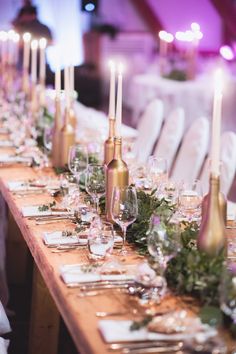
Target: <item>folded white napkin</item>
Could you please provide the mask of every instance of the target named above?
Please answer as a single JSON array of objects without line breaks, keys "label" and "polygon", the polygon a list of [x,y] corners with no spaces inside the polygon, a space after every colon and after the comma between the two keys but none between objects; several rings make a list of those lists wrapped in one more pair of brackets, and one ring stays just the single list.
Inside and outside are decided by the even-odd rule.
[{"label": "folded white napkin", "polygon": [[57,215],[68,216],[72,215],[72,213],[67,211],[51,211],[50,207],[48,210],[44,211],[39,211],[39,206],[35,205],[37,206],[28,206],[22,207],[22,214],[24,217],[37,216],[44,216]]},{"label": "folded white napkin", "polygon": [[[70,245],[77,244],[86,245],[87,243],[87,238],[81,238],[79,237],[80,235],[63,236],[61,231],[55,231],[53,232],[47,232],[43,233],[43,239],[46,245],[51,246],[66,245]],[[122,238],[119,236],[115,236],[115,242],[120,243],[118,242],[122,242]],[[89,230],[85,230],[81,235],[86,236],[87,235]]]},{"label": "folded white napkin", "polygon": [[20,163],[18,162],[23,163],[30,163],[32,162],[32,158],[31,157],[17,156],[13,156],[5,154],[6,155],[0,155],[0,163]]},{"label": "folded white napkin", "polygon": [[[8,187],[10,191],[15,191],[34,190],[38,190],[42,188],[44,188],[44,184],[42,181],[42,184],[38,183],[38,185],[31,185],[26,181],[12,181],[8,182]],[[51,182],[46,185],[45,184],[45,189],[46,187],[49,189],[57,189],[59,188],[59,184],[56,180],[54,184],[54,182],[50,181]]]},{"label": "folded white napkin", "polygon": [[132,272],[136,266],[131,266],[127,267],[127,272],[124,274],[100,274],[98,269],[97,269],[92,272],[87,272],[83,271],[83,266],[80,264],[74,264],[72,265],[64,265],[60,267],[60,273],[63,280],[66,284],[75,283],[84,283],[94,281],[99,281],[106,280],[110,281],[115,280],[119,281],[133,280],[135,277],[134,272]]},{"label": "folded white napkin", "polygon": [[45,232],[43,235],[43,239],[46,245],[50,246],[67,245],[79,244],[84,245],[82,244],[86,245],[87,243],[87,239],[81,239],[77,236],[76,235],[66,236],[62,236],[62,231],[56,231],[54,232]]},{"label": "folded white napkin", "polygon": [[10,140],[1,140],[0,143],[0,147],[13,147],[14,145],[12,141]]},{"label": "folded white napkin", "polygon": [[[99,330],[103,337],[105,341],[109,343],[113,342],[134,341],[157,340],[161,340],[176,341],[188,339],[195,337],[197,333],[196,332],[190,333],[166,334],[152,332],[148,332],[147,328],[142,328],[138,330],[132,331],[131,332],[130,327],[133,321],[125,320],[100,320],[98,324]],[[204,333],[206,339],[214,336],[218,333],[216,330],[206,325],[205,327],[204,325],[205,331],[200,333]]]},{"label": "folded white napkin", "polygon": [[236,203],[230,202],[232,201],[227,201],[227,220],[230,221],[234,221],[236,218]]}]

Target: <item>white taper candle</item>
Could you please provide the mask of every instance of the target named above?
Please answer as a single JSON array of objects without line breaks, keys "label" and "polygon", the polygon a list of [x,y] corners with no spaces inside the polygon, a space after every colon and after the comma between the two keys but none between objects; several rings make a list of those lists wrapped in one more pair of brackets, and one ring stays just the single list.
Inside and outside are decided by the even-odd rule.
[{"label": "white taper candle", "polygon": [[116,113],[116,136],[121,137],[121,133],[122,115],[122,68],[120,64],[119,67],[118,81],[117,92],[117,96]]},{"label": "white taper candle", "polygon": [[23,39],[24,44],[23,51],[23,68],[24,70],[28,70],[29,69],[30,53],[30,48],[31,34],[27,32],[25,34],[24,32]]},{"label": "white taper candle", "polygon": [[222,105],[222,87],[223,83],[222,76],[222,71],[221,69],[217,69],[215,73],[215,83],[214,98],[213,109],[212,130],[211,153],[211,173],[217,176],[219,176],[220,172],[220,143],[221,127]]},{"label": "white taper candle", "polygon": [[38,42],[37,40],[33,40],[31,43],[31,52],[32,56],[31,61],[31,79],[34,84],[37,82],[37,54]]},{"label": "white taper candle", "polygon": [[115,66],[113,62],[111,60],[110,62],[110,84],[109,101],[109,111],[108,115],[110,119],[115,119]]}]

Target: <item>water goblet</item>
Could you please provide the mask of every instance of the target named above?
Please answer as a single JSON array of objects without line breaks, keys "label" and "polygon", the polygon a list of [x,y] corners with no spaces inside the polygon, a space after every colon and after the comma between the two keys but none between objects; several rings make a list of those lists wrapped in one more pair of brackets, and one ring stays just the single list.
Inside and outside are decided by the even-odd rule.
[{"label": "water goblet", "polygon": [[181,187],[179,193],[179,197],[178,206],[180,218],[185,219],[190,222],[193,221],[199,221],[201,216],[201,204],[203,195],[201,181],[199,180],[194,180],[193,183],[184,182]]},{"label": "water goblet", "polygon": [[133,187],[126,186],[128,187],[114,187],[112,195],[112,201],[111,205],[113,210],[111,211],[113,220],[121,227],[123,234],[123,242],[121,251],[120,251],[122,255],[126,255],[128,253],[125,247],[126,239],[126,235],[127,227],[133,223],[136,219],[138,215],[138,204],[136,191],[137,190]]},{"label": "water goblet", "polygon": [[101,218],[95,217],[91,224],[89,231],[88,240],[88,245],[89,257],[94,260],[100,260],[104,259],[110,255],[112,254],[113,247],[114,243],[114,233],[113,226],[111,223],[105,222],[100,219]]},{"label": "water goblet", "polygon": [[97,215],[99,212],[99,198],[105,194],[105,172],[104,167],[103,165],[93,164],[89,164],[86,171],[85,178],[85,187],[87,192],[92,198],[94,202]]},{"label": "water goblet", "polygon": [[150,180],[151,180],[152,186],[153,188],[157,188],[160,184],[161,183],[166,182],[168,178],[168,166],[167,161],[164,157],[149,156],[147,166],[147,168]]},{"label": "water goblet", "polygon": [[79,183],[81,175],[85,170],[86,170],[88,162],[88,155],[87,148],[83,145],[74,145],[70,147],[69,152],[68,161],[68,165],[69,169],[71,172],[76,178]]}]

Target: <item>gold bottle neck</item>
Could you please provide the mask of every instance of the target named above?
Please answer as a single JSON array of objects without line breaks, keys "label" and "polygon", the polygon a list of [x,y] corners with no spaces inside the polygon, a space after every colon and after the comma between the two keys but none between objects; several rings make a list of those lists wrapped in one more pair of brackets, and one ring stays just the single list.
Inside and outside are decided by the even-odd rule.
[{"label": "gold bottle neck", "polygon": [[218,198],[220,190],[220,180],[219,176],[216,176],[211,174],[210,177],[210,194],[212,197],[215,196]]},{"label": "gold bottle neck", "polygon": [[122,139],[119,137],[114,137],[114,159],[118,160],[122,159]]},{"label": "gold bottle neck", "polygon": [[109,138],[114,138],[115,134],[115,119],[109,118]]}]

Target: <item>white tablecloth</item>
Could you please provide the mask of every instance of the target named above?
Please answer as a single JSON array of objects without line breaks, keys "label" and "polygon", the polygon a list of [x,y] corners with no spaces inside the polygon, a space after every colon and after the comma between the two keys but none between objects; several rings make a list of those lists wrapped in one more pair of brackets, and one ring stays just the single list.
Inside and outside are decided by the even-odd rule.
[{"label": "white tablecloth", "polygon": [[211,117],[213,88],[211,83],[208,78],[204,78],[192,81],[188,81],[182,82],[163,78],[155,74],[146,74],[134,76],[130,86],[129,97],[129,105],[133,112],[132,120],[134,124],[137,124],[141,113],[145,110],[145,108],[150,101],[155,98],[159,98],[163,100],[164,106],[164,113],[166,117],[172,109],[181,106],[185,110],[186,120],[186,127],[196,118],[202,116]]}]

